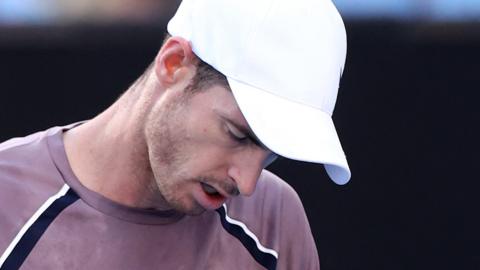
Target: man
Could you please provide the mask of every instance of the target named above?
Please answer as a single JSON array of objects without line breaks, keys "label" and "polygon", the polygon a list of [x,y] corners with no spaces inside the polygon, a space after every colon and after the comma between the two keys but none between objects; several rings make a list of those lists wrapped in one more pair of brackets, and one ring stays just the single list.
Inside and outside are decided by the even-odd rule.
[{"label": "man", "polygon": [[22,138],[12,139],[0,145],[0,252],[0,269],[319,269],[318,255],[304,211],[296,193],[282,180],[263,169],[278,155],[301,160],[323,163],[334,182],[344,184],[350,179],[350,172],[331,119],[339,82],[345,60],[346,42],[343,22],[330,0],[279,1],[275,0],[184,0],[168,26],[169,34],[153,63],[119,100],[94,119],[64,127],[57,127]]}]

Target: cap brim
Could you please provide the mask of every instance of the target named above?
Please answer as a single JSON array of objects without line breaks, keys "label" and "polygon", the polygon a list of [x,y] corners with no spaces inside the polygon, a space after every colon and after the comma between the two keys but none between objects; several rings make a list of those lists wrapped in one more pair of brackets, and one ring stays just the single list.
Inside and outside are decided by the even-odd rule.
[{"label": "cap brim", "polygon": [[290,159],[324,164],[327,173],[334,182],[341,185],[348,182],[351,175],[349,167],[332,120],[330,115],[318,109],[288,100],[270,93],[235,80],[231,78],[227,78],[236,101],[242,113],[253,131],[263,144],[275,153]]}]

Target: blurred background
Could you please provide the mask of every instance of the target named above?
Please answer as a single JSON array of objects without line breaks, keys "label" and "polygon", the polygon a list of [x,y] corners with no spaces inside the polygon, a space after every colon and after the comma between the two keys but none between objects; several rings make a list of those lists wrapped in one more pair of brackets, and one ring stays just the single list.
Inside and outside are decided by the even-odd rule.
[{"label": "blurred background", "polygon": [[[328,180],[322,166],[280,159],[269,168],[285,179],[295,188],[302,198],[319,251],[322,270],[373,269],[480,269],[479,177],[477,171],[478,135],[480,67],[480,0],[333,0],[344,17],[348,34],[349,50],[334,119],[353,173],[351,183],[340,187]],[[176,9],[179,0],[0,0],[0,141],[92,117],[107,107],[138,77],[152,60],[159,48],[167,22]]]}]

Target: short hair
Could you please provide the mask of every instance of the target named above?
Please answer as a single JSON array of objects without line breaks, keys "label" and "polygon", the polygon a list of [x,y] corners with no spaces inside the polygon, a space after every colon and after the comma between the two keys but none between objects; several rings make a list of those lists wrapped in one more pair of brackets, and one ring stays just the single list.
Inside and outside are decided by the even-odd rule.
[{"label": "short hair", "polygon": [[[206,89],[215,85],[218,85],[224,87],[230,91],[230,88],[226,76],[221,73],[214,68],[210,65],[202,60],[198,56],[194,55],[196,56],[198,61],[197,60],[196,72],[190,83],[186,88],[186,91],[190,92],[194,92]],[[162,46],[171,36],[170,34],[166,33]]]}]

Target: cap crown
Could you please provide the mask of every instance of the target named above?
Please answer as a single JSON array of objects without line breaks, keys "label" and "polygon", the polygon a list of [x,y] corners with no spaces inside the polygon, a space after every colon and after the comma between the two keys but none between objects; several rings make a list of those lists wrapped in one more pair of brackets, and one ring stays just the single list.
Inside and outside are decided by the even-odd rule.
[{"label": "cap crown", "polygon": [[346,57],[346,32],[341,18],[331,0],[183,0],[176,14],[169,23],[168,30],[171,35],[183,37],[192,42],[192,48],[196,55],[226,76],[283,98],[319,109],[331,116],[335,105],[339,83]]}]

